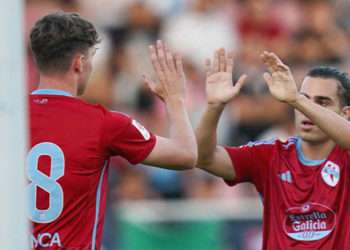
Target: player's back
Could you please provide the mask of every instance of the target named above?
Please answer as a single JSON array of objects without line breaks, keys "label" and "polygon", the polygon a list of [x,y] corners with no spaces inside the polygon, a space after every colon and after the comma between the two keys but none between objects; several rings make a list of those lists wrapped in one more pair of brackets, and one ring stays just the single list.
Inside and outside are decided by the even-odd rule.
[{"label": "player's back", "polygon": [[35,95],[30,96],[30,127],[31,137],[30,150],[28,154],[27,173],[29,181],[30,218],[33,222],[32,246],[36,249],[99,249],[106,192],[106,177],[108,153],[104,147],[102,135],[103,127],[103,120],[106,112],[102,107],[88,104],[76,98],[59,95]]}]

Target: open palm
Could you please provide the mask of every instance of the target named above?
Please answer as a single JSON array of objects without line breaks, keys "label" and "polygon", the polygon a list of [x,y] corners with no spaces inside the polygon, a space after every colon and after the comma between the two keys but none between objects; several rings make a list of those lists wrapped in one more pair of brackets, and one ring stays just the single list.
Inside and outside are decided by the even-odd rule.
[{"label": "open palm", "polygon": [[158,96],[161,100],[166,101],[170,98],[177,98],[184,99],[186,92],[186,85],[185,76],[184,72],[183,67],[182,57],[176,53],[174,55],[166,44],[159,40],[155,46],[150,46],[149,51],[151,61],[158,80],[159,81],[154,81],[149,77],[145,75],[143,77],[145,82],[151,91]]},{"label": "open palm", "polygon": [[274,97],[280,101],[285,102],[295,102],[297,95],[297,87],[294,79],[288,66],[287,66],[273,53],[268,52],[264,52],[261,56],[264,63],[267,67],[270,73],[265,73],[264,78],[268,86],[270,92]]},{"label": "open palm", "polygon": [[207,70],[206,86],[207,100],[209,104],[225,104],[232,100],[239,92],[244,83],[246,76],[242,75],[234,86],[232,82],[233,60],[233,54],[229,52],[226,57],[224,49],[220,49],[215,52],[214,57],[213,63],[211,66],[211,62],[208,58],[206,61],[206,72]]}]

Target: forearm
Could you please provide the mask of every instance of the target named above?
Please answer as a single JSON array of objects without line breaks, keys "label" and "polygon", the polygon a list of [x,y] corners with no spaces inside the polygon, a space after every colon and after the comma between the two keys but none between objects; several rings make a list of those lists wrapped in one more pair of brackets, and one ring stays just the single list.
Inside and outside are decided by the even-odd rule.
[{"label": "forearm", "polygon": [[220,117],[224,109],[224,105],[216,105],[208,104],[198,127],[196,130],[196,136],[198,147],[198,162],[197,164],[200,168],[210,164],[213,159],[217,145],[217,135],[216,131]]},{"label": "forearm", "polygon": [[302,95],[298,95],[297,99],[293,102],[290,103],[292,106],[304,114],[333,140],[338,144],[345,148],[350,149],[350,122],[338,114],[317,104],[316,104],[304,96]]},{"label": "forearm", "polygon": [[178,150],[183,150],[183,153],[191,164],[192,166],[196,163],[197,159],[197,145],[195,137],[193,130],[183,99],[179,98],[174,98],[165,101],[168,114],[170,127],[170,139],[174,141],[178,146]]}]

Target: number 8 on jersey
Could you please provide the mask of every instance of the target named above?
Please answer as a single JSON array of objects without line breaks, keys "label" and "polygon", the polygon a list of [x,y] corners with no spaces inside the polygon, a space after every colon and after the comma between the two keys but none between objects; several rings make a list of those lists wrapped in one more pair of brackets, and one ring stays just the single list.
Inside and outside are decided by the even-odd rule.
[{"label": "number 8 on jersey", "polygon": [[[29,217],[33,222],[40,223],[49,223],[55,220],[59,217],[63,210],[64,196],[62,186],[56,181],[64,175],[65,167],[65,160],[64,153],[58,145],[49,142],[46,142],[35,145],[28,154],[27,163],[27,173],[28,177],[31,182],[28,187],[29,197]],[[39,187],[44,190],[49,194],[49,207],[46,209],[38,209],[36,203],[37,190]],[[39,158],[42,156],[47,156],[51,158],[50,177],[39,170]]]}]

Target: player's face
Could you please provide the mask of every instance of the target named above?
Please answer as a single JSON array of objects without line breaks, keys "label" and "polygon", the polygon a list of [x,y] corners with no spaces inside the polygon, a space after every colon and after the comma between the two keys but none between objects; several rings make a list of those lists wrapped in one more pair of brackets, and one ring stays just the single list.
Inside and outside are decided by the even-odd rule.
[{"label": "player's face", "polygon": [[[306,77],[303,82],[300,91],[300,93],[304,95],[315,103],[335,112],[341,114],[341,109],[340,100],[338,94],[338,85],[335,79],[326,79],[314,77]],[[310,121],[311,120],[304,115],[300,111],[295,111],[296,132],[303,140],[315,144],[323,143],[331,139]]]},{"label": "player's face", "polygon": [[97,49],[95,47],[88,49],[88,53],[85,53],[87,54],[83,56],[82,61],[83,65],[82,69],[83,69],[79,77],[78,84],[78,95],[82,95],[83,94],[85,90],[91,74],[93,68],[92,65],[92,61]]}]

